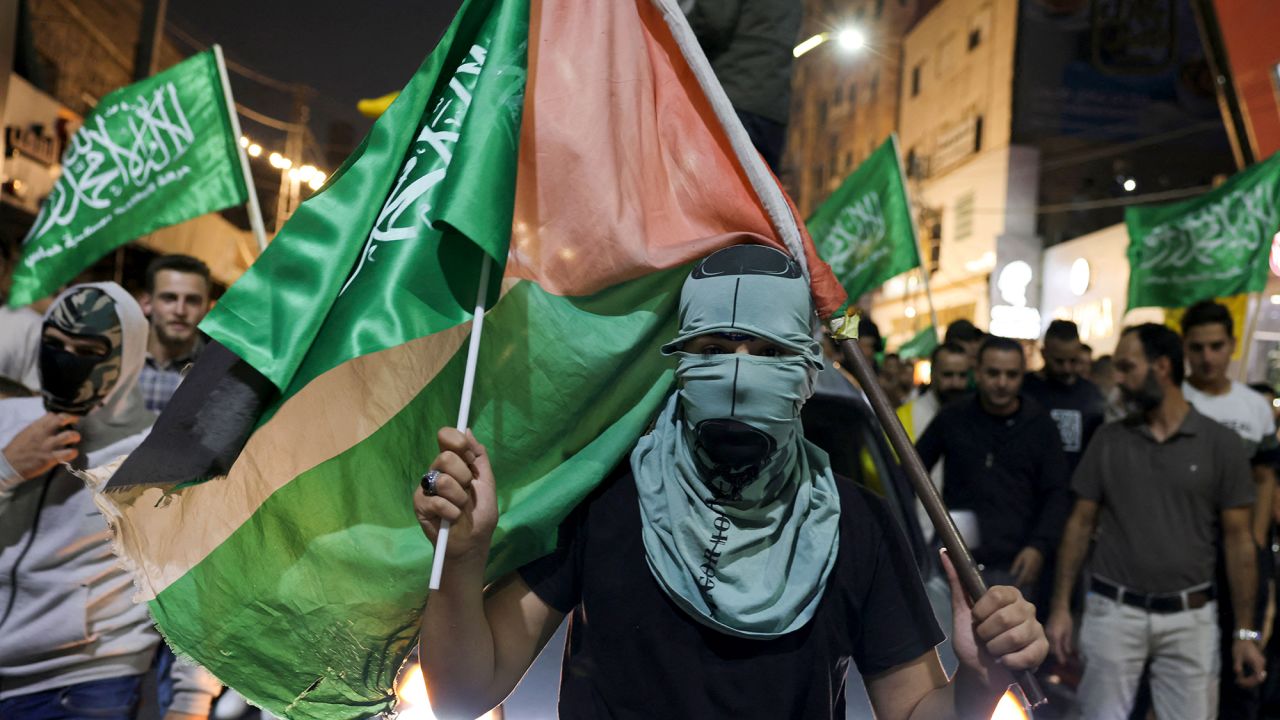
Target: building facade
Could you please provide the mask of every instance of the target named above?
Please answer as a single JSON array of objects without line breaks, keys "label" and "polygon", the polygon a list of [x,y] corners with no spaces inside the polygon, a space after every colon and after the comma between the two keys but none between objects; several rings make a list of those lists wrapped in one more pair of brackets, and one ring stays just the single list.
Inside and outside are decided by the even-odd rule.
[{"label": "building facade", "polygon": [[793,68],[792,104],[782,178],[803,216],[808,217],[843,180],[897,128],[902,70],[902,41],[909,29],[938,0],[806,0],[801,38],[855,28],[865,38],[865,47],[846,51],[836,42],[827,42],[796,59]]}]

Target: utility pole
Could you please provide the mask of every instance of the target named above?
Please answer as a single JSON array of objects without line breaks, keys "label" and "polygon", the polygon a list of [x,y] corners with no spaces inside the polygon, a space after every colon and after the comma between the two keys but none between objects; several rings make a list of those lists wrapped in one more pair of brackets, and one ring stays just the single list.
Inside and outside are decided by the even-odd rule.
[{"label": "utility pole", "polygon": [[168,0],[142,0],[142,12],[139,25],[139,34],[134,63],[134,81],[142,80],[154,74],[160,46],[163,36]]}]

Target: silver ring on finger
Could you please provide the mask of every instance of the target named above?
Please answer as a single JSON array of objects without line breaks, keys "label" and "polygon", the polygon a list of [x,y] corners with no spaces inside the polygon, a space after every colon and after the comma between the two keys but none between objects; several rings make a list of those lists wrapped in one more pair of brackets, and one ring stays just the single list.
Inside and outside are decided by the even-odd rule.
[{"label": "silver ring on finger", "polygon": [[438,494],[437,483],[440,471],[432,469],[427,472],[421,479],[422,487],[426,496],[433,497]]}]

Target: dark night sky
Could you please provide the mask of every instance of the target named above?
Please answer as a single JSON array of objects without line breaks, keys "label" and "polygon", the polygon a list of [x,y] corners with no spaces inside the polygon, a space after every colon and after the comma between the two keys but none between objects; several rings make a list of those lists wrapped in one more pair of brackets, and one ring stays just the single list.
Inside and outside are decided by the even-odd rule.
[{"label": "dark night sky", "polygon": [[[168,22],[203,43],[220,42],[227,58],[285,82],[301,82],[316,89],[310,126],[321,144],[328,142],[329,122],[343,119],[355,125],[357,143],[371,123],[356,112],[355,105],[360,98],[375,97],[401,88],[435,44],[462,0],[217,0],[169,0]],[[287,120],[292,98],[232,72],[231,78],[237,101],[266,114]],[[281,135],[244,120],[243,131],[269,147],[282,144]],[[180,39],[170,35],[183,50],[190,50]]]}]

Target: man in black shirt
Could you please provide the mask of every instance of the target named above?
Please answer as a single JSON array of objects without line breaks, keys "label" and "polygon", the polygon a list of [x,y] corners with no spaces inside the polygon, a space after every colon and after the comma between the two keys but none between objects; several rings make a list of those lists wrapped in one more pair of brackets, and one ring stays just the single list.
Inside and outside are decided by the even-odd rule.
[{"label": "man in black shirt", "polygon": [[1088,365],[1080,361],[1084,354],[1076,323],[1065,320],[1053,320],[1047,329],[1041,350],[1044,366],[1040,372],[1026,374],[1023,385],[1023,393],[1034,400],[1048,412],[1058,426],[1062,447],[1068,463],[1068,478],[1077,464],[1093,433],[1104,423],[1105,399],[1100,390],[1080,373]]},{"label": "man in black shirt", "polygon": [[876,716],[892,720],[989,717],[1014,670],[1033,668],[1044,658],[1047,645],[1032,608],[1013,587],[994,587],[970,609],[952,574],[959,672],[949,682],[933,649],[941,637],[900,529],[879,499],[831,473],[826,455],[802,438],[799,414],[821,360],[808,333],[812,312],[808,286],[794,261],[777,251],[759,246],[737,246],[714,253],[696,266],[681,295],[681,334],[662,349],[677,358],[677,390],[628,458],[564,523],[554,552],[484,588],[486,558],[499,514],[487,451],[471,436],[446,427],[438,435],[441,452],[414,498],[415,511],[428,538],[435,542],[443,518],[452,522],[442,586],[430,596],[422,621],[420,655],[433,709],[439,717],[473,718],[499,703],[512,690],[566,614],[572,615],[559,695],[561,718],[843,718],[845,676],[851,659],[861,669]]},{"label": "man in black shirt", "polygon": [[1062,523],[1071,504],[1067,489],[1068,477],[1056,425],[1040,407],[1020,394],[1025,362],[1021,346],[1014,340],[992,336],[985,340],[978,353],[976,376],[978,391],[974,398],[954,403],[941,411],[917,443],[923,463],[930,468],[944,457],[944,498],[949,509],[973,511],[977,518],[979,542],[973,550],[975,558],[984,565],[989,582],[1006,582],[1020,586],[1025,594],[1034,588],[1047,559],[1060,538]]}]

